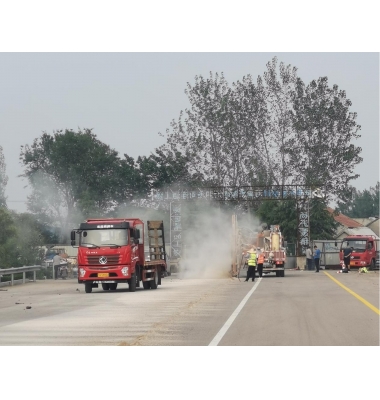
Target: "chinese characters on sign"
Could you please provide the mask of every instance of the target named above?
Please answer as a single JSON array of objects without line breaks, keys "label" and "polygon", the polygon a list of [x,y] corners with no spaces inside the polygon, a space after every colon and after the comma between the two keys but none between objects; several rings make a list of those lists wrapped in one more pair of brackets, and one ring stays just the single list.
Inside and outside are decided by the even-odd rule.
[{"label": "chinese characters on sign", "polygon": [[298,230],[297,234],[298,242],[298,255],[305,255],[307,247],[310,243],[309,226],[309,222],[308,201],[302,201],[298,203]]},{"label": "chinese characters on sign", "polygon": [[182,241],[181,206],[181,201],[196,200],[233,201],[239,202],[244,201],[283,200],[296,200],[297,204],[297,213],[298,217],[297,224],[297,256],[305,255],[307,247],[310,243],[310,232],[308,202],[312,196],[312,192],[311,188],[303,185],[274,185],[266,187],[262,186],[228,187],[224,186],[203,188],[182,188],[164,191],[154,190],[149,199],[135,200],[131,202],[138,207],[147,207],[156,209],[169,210],[170,206],[170,226],[171,256],[175,258],[180,257]]},{"label": "chinese characters on sign", "polygon": [[181,213],[181,203],[174,202],[170,204],[170,234],[171,252],[170,256],[173,258],[180,258],[181,254],[182,240],[182,236]]},{"label": "chinese characters on sign", "polygon": [[155,191],[152,196],[152,200],[160,202],[167,201],[196,200],[196,199],[228,201],[270,200],[304,199],[311,196],[311,192],[310,188],[306,188],[293,185],[288,185],[286,186],[272,186],[267,188],[259,187],[223,187],[188,189],[168,190],[164,192],[162,191]]}]

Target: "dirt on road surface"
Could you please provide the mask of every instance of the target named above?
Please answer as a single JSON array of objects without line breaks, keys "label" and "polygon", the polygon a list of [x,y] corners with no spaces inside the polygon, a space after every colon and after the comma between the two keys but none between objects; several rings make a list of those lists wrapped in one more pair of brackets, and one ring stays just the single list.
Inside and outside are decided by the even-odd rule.
[{"label": "dirt on road surface", "polygon": [[[0,345],[59,346],[115,346],[169,346],[208,346],[255,284],[233,278],[207,279],[180,278],[176,275],[162,279],[162,285],[156,290],[137,289],[135,293],[129,292],[127,285],[120,285],[115,292],[102,291],[101,287],[88,294],[76,280],[56,281],[49,280],[3,288],[0,292]],[[284,279],[270,274],[263,278],[223,337],[219,344],[229,346],[334,345],[379,346],[379,316],[374,310],[379,309],[379,275],[376,271],[364,275],[353,272],[346,274],[337,274],[333,271],[322,271],[318,274],[306,271],[287,271]],[[338,284],[331,277],[373,306],[373,309]]]}]

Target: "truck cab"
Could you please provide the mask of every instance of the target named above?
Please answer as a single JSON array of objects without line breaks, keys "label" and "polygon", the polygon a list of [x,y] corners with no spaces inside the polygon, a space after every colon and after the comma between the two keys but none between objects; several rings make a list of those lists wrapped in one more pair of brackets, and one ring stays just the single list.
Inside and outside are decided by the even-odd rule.
[{"label": "truck cab", "polygon": [[340,258],[341,264],[343,261],[343,255],[344,249],[353,247],[350,263],[350,268],[357,268],[368,267],[371,269],[376,269],[376,256],[379,249],[379,238],[374,235],[352,235],[348,236],[342,241],[340,249]]},{"label": "truck cab", "polygon": [[92,288],[97,288],[100,283],[104,290],[116,290],[118,284],[127,282],[130,291],[134,292],[142,280],[144,289],[156,289],[161,283],[161,273],[166,271],[165,246],[162,221],[148,221],[147,225],[150,260],[146,260],[144,249],[144,224],[142,220],[134,218],[126,219],[89,219],[79,225],[79,229],[72,231],[71,236],[71,245],[75,247],[78,239],[78,283],[84,283],[86,293],[91,293]]}]

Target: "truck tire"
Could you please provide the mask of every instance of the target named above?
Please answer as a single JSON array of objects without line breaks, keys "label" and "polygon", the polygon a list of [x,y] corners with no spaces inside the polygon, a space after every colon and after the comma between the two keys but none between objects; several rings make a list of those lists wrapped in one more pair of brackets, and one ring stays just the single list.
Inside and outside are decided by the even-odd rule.
[{"label": "truck tire", "polygon": [[281,275],[281,271],[275,271],[276,277],[280,277]]},{"label": "truck tire", "polygon": [[157,289],[159,280],[159,267],[157,267],[154,273],[154,279],[148,282],[150,282],[150,288],[153,289]]},{"label": "truck tire", "polygon": [[87,293],[91,293],[92,291],[92,282],[90,281],[91,282],[86,281],[85,284],[85,292]]},{"label": "truck tire", "polygon": [[158,283],[156,284],[161,285],[162,274],[161,271],[161,267],[157,267]]},{"label": "truck tire", "polygon": [[128,282],[129,288],[129,292],[135,292],[136,290],[136,272],[134,272],[131,276],[131,277]]},{"label": "truck tire", "polygon": [[374,258],[373,260],[372,258],[371,263],[369,267],[370,270],[374,270],[376,265]]},{"label": "truck tire", "polygon": [[108,291],[109,289],[109,284],[107,283],[102,283],[102,288],[104,291]]},{"label": "truck tire", "polygon": [[143,281],[143,286],[144,290],[150,289],[150,281]]},{"label": "truck tire", "polygon": [[136,287],[140,287],[141,276],[141,272],[140,267],[139,265],[136,265],[135,273],[136,275]]},{"label": "truck tire", "polygon": [[109,283],[109,290],[114,291],[117,289],[117,283]]},{"label": "truck tire", "polygon": [[283,270],[282,272],[281,270],[281,275],[279,276],[284,277],[285,277],[285,270]]}]

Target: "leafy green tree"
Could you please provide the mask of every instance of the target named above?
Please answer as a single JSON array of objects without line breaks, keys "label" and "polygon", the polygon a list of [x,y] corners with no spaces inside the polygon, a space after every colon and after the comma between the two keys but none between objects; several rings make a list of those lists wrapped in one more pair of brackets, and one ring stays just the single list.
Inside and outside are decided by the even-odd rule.
[{"label": "leafy green tree", "polygon": [[[260,206],[256,214],[262,219],[260,220],[268,225],[279,225],[284,238],[290,243],[296,243],[297,239],[297,209],[295,201],[291,200],[286,201],[264,201]],[[338,225],[331,214],[327,211],[326,202],[322,199],[313,198],[310,202],[309,207],[310,229],[310,240],[324,239],[322,240],[334,239],[336,230]]]},{"label": "leafy green tree", "polygon": [[5,268],[18,267],[26,265],[32,265],[39,264],[43,255],[43,251],[41,247],[43,243],[43,235],[37,222],[31,214],[25,213],[19,214],[15,212],[9,212],[0,208],[0,223],[3,228],[0,234],[0,253],[1,267]]},{"label": "leafy green tree", "polygon": [[277,68],[278,61],[276,56],[266,65],[267,69],[263,75],[263,89],[267,112],[267,123],[260,139],[257,145],[259,153],[265,155],[265,159],[263,161],[267,167],[267,172],[271,178],[271,183],[279,185],[294,183],[291,178],[294,174],[289,152],[288,150],[294,137],[294,131],[292,118],[293,108],[293,101],[296,90],[296,83],[299,79],[296,72],[297,68],[288,65],[286,66],[282,61]]},{"label": "leafy green tree", "polygon": [[287,201],[280,201],[273,200],[262,202],[257,212],[257,214],[260,218],[262,222],[269,226],[272,225],[280,225],[281,232],[286,241],[290,243],[296,243],[297,239],[297,210],[295,201],[291,200]]},{"label": "leafy green tree", "polygon": [[40,264],[44,255],[44,251],[41,247],[43,244],[43,236],[38,223],[33,215],[26,213],[12,213],[13,218],[17,234],[8,244],[8,248],[10,248],[12,253],[17,255],[17,259],[14,260],[16,266],[35,265]]},{"label": "leafy green tree", "polygon": [[331,240],[335,238],[338,225],[333,216],[328,212],[327,208],[326,200],[322,199],[314,198],[310,202],[310,237],[311,241],[319,239],[320,240]]},{"label": "leafy green tree", "polygon": [[263,77],[259,76],[255,84],[250,74],[229,86],[223,75],[211,74],[209,80],[197,75],[193,86],[189,84],[186,91],[191,107],[181,112],[178,121],[173,120],[166,134],[166,144],[160,148],[167,155],[169,151],[180,154],[188,160],[189,171],[199,173],[208,182],[215,185],[239,186],[244,185],[278,185],[297,184],[323,188],[329,200],[335,195],[342,194],[350,182],[358,177],[354,172],[355,166],[363,160],[360,156],[361,148],[352,143],[359,138],[360,127],[356,122],[357,114],[351,111],[352,104],[344,90],[339,90],[337,84],[330,88],[326,77],[313,80],[308,86],[298,77],[296,68],[278,61],[275,56],[267,65]]},{"label": "leafy green tree", "polygon": [[16,228],[15,228],[13,219],[11,213],[4,207],[0,207],[0,227],[1,225],[0,234],[0,246],[4,244],[10,237],[12,237],[16,236]]},{"label": "leafy green tree", "polygon": [[138,171],[145,188],[149,191],[152,189],[159,189],[170,186],[177,185],[185,185],[188,187],[195,186],[201,186],[203,183],[202,175],[195,173],[191,174],[189,170],[189,158],[178,152],[175,153],[171,152],[164,153],[161,149],[156,149],[155,154],[152,154],[148,157],[138,157],[137,162]]},{"label": "leafy green tree", "polygon": [[6,174],[6,167],[4,155],[2,146],[0,146],[0,207],[6,207],[6,200],[5,191],[8,180],[8,178]]},{"label": "leafy green tree", "polygon": [[12,241],[16,239],[17,231],[11,212],[4,207],[0,207],[0,227],[1,225],[0,234],[0,268],[8,268],[12,266],[12,261],[17,260],[17,256],[14,257],[12,249],[9,245]]},{"label": "leafy green tree", "polygon": [[131,201],[137,198],[145,198],[149,196],[150,190],[144,171],[141,171],[139,167],[139,162],[140,156],[137,161],[137,162],[131,157],[124,153],[124,158],[120,162],[120,168],[118,178],[119,185],[118,186],[118,198],[120,199],[120,203],[127,204]]},{"label": "leafy green tree", "polygon": [[37,216],[39,221],[46,225],[54,223],[61,228],[64,235],[68,233],[74,223],[93,212],[97,215],[105,214],[114,207],[119,193],[120,161],[117,152],[97,139],[90,129],[78,130],[78,132],[66,129],[65,131],[60,130],[51,135],[45,132],[40,138],[35,139],[32,145],[22,146],[20,158],[26,168],[23,176],[27,178],[32,189],[32,193],[28,200],[28,209]]},{"label": "leafy green tree", "polygon": [[362,191],[352,188],[352,197],[345,200],[340,199],[337,203],[337,210],[346,215],[353,218],[360,218],[379,217],[379,196],[380,182],[377,182],[375,187],[371,187]]},{"label": "leafy green tree", "polygon": [[346,98],[345,90],[339,90],[338,86],[329,87],[327,76],[305,85],[299,78],[297,82],[297,90],[294,100],[293,124],[295,135],[288,145],[286,152],[290,155],[290,159],[296,180],[300,184],[321,186],[328,195],[338,195],[344,192],[351,181],[355,179],[360,175],[354,173],[354,167],[363,160],[360,156],[361,148],[354,145],[352,141],[360,137],[358,133],[360,127],[356,122],[357,113],[350,111],[351,101]]},{"label": "leafy green tree", "polygon": [[[247,114],[241,112],[243,100],[239,91],[229,87],[223,75],[210,74],[210,78],[206,79],[201,76],[196,76],[194,87],[188,83],[186,93],[192,107],[181,112],[178,121],[172,120],[171,129],[166,131],[167,143],[160,148],[167,156],[180,154],[182,158],[188,160],[189,174],[203,177],[212,185],[226,185],[233,186],[247,183],[254,151],[254,139],[257,134],[256,118],[248,121]],[[243,90],[240,85],[238,90]],[[247,104],[245,110],[249,109]]]}]

